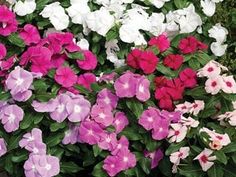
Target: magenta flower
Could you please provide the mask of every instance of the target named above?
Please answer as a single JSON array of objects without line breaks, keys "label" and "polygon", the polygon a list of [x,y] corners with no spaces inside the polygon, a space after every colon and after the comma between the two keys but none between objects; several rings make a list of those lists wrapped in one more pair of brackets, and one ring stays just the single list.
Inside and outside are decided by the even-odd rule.
[{"label": "magenta flower", "polygon": [[102,106],[103,107],[109,108],[111,109],[115,109],[117,105],[118,101],[119,98],[109,90],[106,88],[105,88],[99,92],[97,96],[97,101],[96,99],[97,104]]},{"label": "magenta flower", "polygon": [[116,146],[111,153],[113,155],[117,155],[120,151],[120,150],[124,149],[128,149],[129,147],[129,143],[128,139],[124,136],[122,135],[118,141],[117,140],[117,145]]},{"label": "magenta flower", "polygon": [[145,157],[149,157],[151,160],[151,167],[152,169],[158,166],[159,161],[163,159],[164,155],[161,149],[157,149],[156,151],[152,152],[145,151],[145,153],[144,151]]},{"label": "magenta flower", "polygon": [[137,81],[134,74],[130,72],[127,72],[121,76],[115,81],[114,86],[116,93],[117,96],[121,98],[127,97],[130,98],[134,96],[135,96],[136,92],[136,83]]},{"label": "magenta flower", "polygon": [[6,53],[7,55],[7,51],[6,48],[4,44],[0,43],[0,59],[1,61],[4,57],[5,59]]},{"label": "magenta flower", "polygon": [[55,78],[56,82],[66,88],[71,87],[77,82],[77,77],[73,70],[69,67],[61,67],[56,70]]},{"label": "magenta flower", "polygon": [[19,142],[19,146],[22,148],[24,148],[30,152],[32,152],[34,154],[46,154],[46,145],[43,143],[42,138],[42,132],[40,129],[36,128],[33,128],[31,132],[24,134],[22,139]]},{"label": "magenta flower", "polygon": [[11,11],[4,5],[3,5],[1,6],[0,7],[0,35],[4,36],[8,36],[9,35],[12,33],[17,31],[18,22],[17,22],[15,14]]},{"label": "magenta flower", "polygon": [[0,138],[0,157],[4,155],[5,153],[6,155],[7,149],[6,144],[4,139],[2,138]]},{"label": "magenta flower", "polygon": [[78,122],[82,121],[88,116],[90,112],[90,108],[91,106],[90,102],[83,97],[81,96],[80,98],[76,99],[71,99],[66,106],[67,111],[69,115],[68,117],[69,121],[74,122]]},{"label": "magenta flower", "polygon": [[91,84],[96,82],[96,76],[92,73],[85,73],[80,75],[79,75],[77,80],[77,84],[81,85],[89,90],[91,90]]},{"label": "magenta flower", "polygon": [[40,35],[38,29],[34,26],[30,24],[26,24],[22,30],[19,34],[20,36],[24,41],[24,43],[27,45],[40,43],[38,42],[41,40]]},{"label": "magenta flower", "polygon": [[91,112],[91,118],[96,121],[96,122],[101,124],[106,127],[111,125],[113,121],[113,115],[110,109],[107,109],[107,108],[97,104],[95,105],[93,105]]},{"label": "magenta flower", "polygon": [[179,111],[170,112],[163,110],[161,112],[161,117],[165,119],[169,120],[169,122],[171,122],[176,123],[180,121],[182,115],[183,114]]},{"label": "magenta flower", "polygon": [[24,116],[24,112],[23,111],[19,106],[15,105],[7,105],[9,106],[5,106],[0,114],[0,118],[3,125],[4,125],[4,129],[9,133],[10,132],[12,132],[18,129],[20,121],[22,121]]},{"label": "magenta flower", "polygon": [[18,66],[12,71],[11,71],[7,79],[6,80],[6,85],[7,89],[9,89],[11,94],[14,95],[18,93],[21,93],[27,91],[30,87],[33,81],[33,75],[29,72]]},{"label": "magenta flower", "polygon": [[81,68],[83,70],[92,70],[96,68],[97,64],[97,59],[95,55],[90,51],[88,50],[84,50],[83,53],[84,56],[83,60],[77,60],[77,63],[80,69]]},{"label": "magenta flower", "polygon": [[[12,68],[14,64],[16,61],[16,56],[12,55],[14,56],[12,56],[9,58],[5,60],[2,60],[0,63],[0,69],[6,71]],[[1,50],[0,52],[1,54]],[[0,57],[1,59],[1,55]]]},{"label": "magenta flower", "polygon": [[67,58],[66,54],[53,54],[51,58],[51,67],[54,68],[58,68],[62,66],[66,60]]},{"label": "magenta flower", "polygon": [[136,166],[136,161],[137,163],[135,155],[132,153],[126,148],[122,148],[117,155],[118,158],[121,162],[123,171],[124,170],[128,170],[126,169],[132,168]]},{"label": "magenta flower", "polygon": [[63,137],[62,143],[66,145],[69,144],[74,144],[78,142],[79,128],[79,126],[71,124],[69,126],[69,131],[68,129],[65,133],[64,139]]},{"label": "magenta flower", "polygon": [[150,97],[150,92],[149,90],[150,82],[149,80],[144,77],[146,76],[141,76],[138,80],[136,88],[136,95],[137,99],[143,102],[147,101]]},{"label": "magenta flower", "polygon": [[105,74],[101,73],[98,81],[99,82],[114,83],[114,79],[117,74],[115,72],[111,72],[113,73]]},{"label": "magenta flower", "polygon": [[71,99],[70,96],[69,96],[65,94],[61,94],[60,96],[59,94],[55,100],[57,101],[57,105],[54,111],[50,112],[50,116],[51,118],[59,123],[63,122],[67,117],[69,114],[66,108],[67,105]]},{"label": "magenta flower", "polygon": [[129,122],[127,118],[123,112],[116,112],[112,125],[115,127],[116,131],[117,134],[121,132],[129,123]]},{"label": "magenta flower", "polygon": [[146,130],[150,130],[154,128],[156,126],[155,123],[156,119],[160,118],[160,111],[157,109],[153,107],[149,107],[148,109],[143,112],[139,120],[139,124],[143,126]]},{"label": "magenta flower", "polygon": [[117,144],[116,134],[114,133],[109,133],[111,134],[105,133],[103,134],[101,134],[101,138],[99,142],[98,141],[98,145],[101,149],[106,150],[112,151]]},{"label": "magenta flower", "polygon": [[29,159],[25,162],[24,166],[25,174],[26,177],[52,177],[58,175],[60,171],[60,168],[59,159],[56,157],[48,155],[35,155],[31,154],[29,157]]},{"label": "magenta flower", "polygon": [[154,125],[154,129],[152,131],[152,138],[156,140],[161,140],[167,137],[169,133],[169,120],[161,118],[159,118],[155,120]]},{"label": "magenta flower", "polygon": [[109,176],[113,177],[117,175],[118,173],[122,171],[122,164],[120,160],[117,156],[109,156],[111,155],[107,156],[105,160],[104,161],[103,169],[107,172]]},{"label": "magenta flower", "polygon": [[104,131],[100,125],[94,121],[86,121],[82,122],[79,128],[79,141],[90,144],[91,145],[97,144],[100,141],[101,137],[101,136],[104,132]]}]

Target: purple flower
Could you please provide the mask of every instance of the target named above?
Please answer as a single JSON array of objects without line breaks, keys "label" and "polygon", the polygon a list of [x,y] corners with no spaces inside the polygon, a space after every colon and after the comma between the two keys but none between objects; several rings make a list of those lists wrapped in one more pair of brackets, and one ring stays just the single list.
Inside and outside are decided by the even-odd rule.
[{"label": "purple flower", "polygon": [[126,169],[132,168],[136,166],[136,161],[137,163],[135,155],[132,153],[126,148],[122,148],[117,155],[117,156],[121,162],[122,164],[122,169],[124,170],[128,170]]},{"label": "purple flower", "polygon": [[22,119],[23,121],[24,113],[23,111],[19,106],[15,105],[8,105],[3,108],[1,113],[0,116],[0,118],[3,125],[4,123],[4,129],[8,132],[12,132],[18,129],[19,128],[19,124]]},{"label": "purple flower", "polygon": [[4,155],[7,151],[5,140],[2,138],[0,138],[0,157]]},{"label": "purple flower", "polygon": [[122,135],[120,139],[117,141],[117,145],[116,146],[111,153],[113,155],[117,155],[120,151],[122,149],[126,149],[124,148],[128,149],[129,145],[129,143],[128,139],[124,136]]},{"label": "purple flower", "polygon": [[101,137],[101,136],[104,132],[104,131],[99,124],[94,121],[83,121],[80,126],[79,129],[79,141],[87,143],[91,145],[97,144],[100,141]]},{"label": "purple flower", "polygon": [[147,101],[150,97],[150,90],[149,92],[150,81],[148,79],[147,80],[145,76],[141,76],[138,80],[136,88],[136,95],[137,99],[143,102]]},{"label": "purple flower", "polygon": [[169,133],[169,120],[163,119],[164,118],[159,118],[155,120],[154,125],[154,129],[152,131],[152,138],[156,140],[161,140],[165,138],[166,138]]},{"label": "purple flower", "polygon": [[23,92],[19,92],[13,95],[12,96],[13,99],[20,102],[24,102],[28,100],[32,95],[32,91],[31,90],[27,90]]},{"label": "purple flower", "polygon": [[117,134],[121,132],[129,123],[127,118],[123,112],[116,112],[112,125],[115,127],[116,131]]},{"label": "purple flower", "polygon": [[116,93],[117,96],[121,98],[127,97],[130,98],[134,96],[135,96],[136,92],[136,81],[137,81],[134,74],[128,71],[129,72],[127,72],[121,76],[115,81],[114,86]]},{"label": "purple flower", "polygon": [[69,127],[69,131],[68,129],[65,133],[65,135],[62,141],[63,144],[74,144],[78,142],[79,128],[79,126],[77,125],[70,124]]},{"label": "purple flower", "polygon": [[45,102],[41,103],[37,101],[33,101],[32,103],[32,107],[33,107],[35,111],[40,112],[53,112],[56,108],[58,104],[58,103],[57,99],[51,99],[47,102]]},{"label": "purple flower", "polygon": [[146,109],[142,114],[139,120],[139,124],[143,126],[146,130],[150,130],[154,128],[155,127],[154,123],[158,117],[159,119],[160,117],[160,111],[157,109],[153,107],[149,107],[147,111]]},{"label": "purple flower", "polygon": [[6,85],[7,89],[12,90],[9,92],[13,95],[27,91],[30,87],[33,81],[33,77],[32,73],[29,72],[18,66],[12,71],[11,71],[7,79],[6,80]]},{"label": "purple flower", "polygon": [[120,160],[117,156],[113,156],[109,155],[109,157],[108,155],[104,161],[103,169],[107,172],[109,176],[113,177],[117,175],[115,174],[117,174],[122,171],[122,164]]},{"label": "purple flower", "polygon": [[106,150],[112,151],[117,144],[116,134],[114,133],[109,133],[111,134],[105,133],[104,134],[100,134],[102,135],[100,141],[99,139],[98,145],[101,149]]},{"label": "purple flower", "polygon": [[159,161],[164,157],[164,155],[161,149],[157,149],[156,151],[152,152],[145,151],[145,153],[144,151],[145,157],[149,157],[151,160],[151,167],[152,169],[158,166]]},{"label": "purple flower", "polygon": [[102,105],[104,107],[108,107],[112,109],[115,109],[117,105],[118,99],[118,97],[111,92],[111,91],[106,88],[105,88],[99,92],[97,96],[97,104]]},{"label": "purple flower", "polygon": [[34,153],[35,154],[46,154],[46,145],[43,143],[42,138],[42,131],[40,129],[36,128],[34,128],[30,133],[25,133],[27,134],[23,135],[23,138],[19,141],[19,145],[22,149],[23,147],[30,152]]},{"label": "purple flower", "polygon": [[164,110],[162,111],[161,112],[161,116],[166,119],[167,119],[171,122],[176,123],[180,121],[182,114],[180,111],[169,112]]},{"label": "purple flower", "polygon": [[25,174],[26,177],[50,177],[58,175],[60,171],[59,159],[56,157],[48,155],[36,155],[32,154],[28,157],[30,158],[25,162],[24,166]]},{"label": "purple flower", "polygon": [[93,105],[91,112],[91,118],[95,120],[96,122],[101,124],[106,127],[111,125],[113,121],[113,115],[110,109],[105,108],[107,107],[103,107],[100,105],[95,104],[97,105]]}]

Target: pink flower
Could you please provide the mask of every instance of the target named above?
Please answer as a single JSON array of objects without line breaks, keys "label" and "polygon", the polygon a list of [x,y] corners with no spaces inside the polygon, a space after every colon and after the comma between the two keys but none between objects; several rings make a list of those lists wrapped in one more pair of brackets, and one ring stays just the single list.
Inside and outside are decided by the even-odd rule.
[{"label": "pink flower", "polygon": [[122,75],[115,81],[114,86],[116,93],[117,96],[121,98],[127,97],[130,98],[134,96],[135,96],[136,92],[136,80],[133,73],[129,72],[126,72],[126,73]]},{"label": "pink flower", "polygon": [[174,70],[176,70],[180,68],[184,60],[183,56],[179,55],[170,54],[164,58],[163,63],[164,65],[169,67],[170,68]]},{"label": "pink flower", "polygon": [[0,35],[4,36],[8,36],[12,33],[17,31],[18,22],[17,22],[15,14],[11,11],[4,5],[1,5],[0,8]]},{"label": "pink flower", "polygon": [[149,92],[150,81],[148,79],[147,80],[145,76],[141,76],[138,80],[136,88],[136,95],[137,99],[143,102],[147,101],[150,97],[150,90]]},{"label": "pink flower", "polygon": [[213,60],[211,60],[211,61],[207,63],[204,67],[199,70],[197,74],[200,77],[205,77],[212,78],[216,76],[220,75],[221,71],[221,67],[218,64],[218,63]]},{"label": "pink flower", "polygon": [[156,119],[160,117],[160,111],[157,109],[153,107],[149,107],[148,109],[144,111],[139,119],[139,124],[143,126],[146,130],[151,130],[156,126],[155,123]]},{"label": "pink flower", "polygon": [[101,137],[104,132],[102,128],[99,124],[94,121],[84,121],[80,124],[79,131],[79,141],[90,144],[90,145],[94,145],[98,143],[100,141]]},{"label": "pink flower", "polygon": [[0,43],[0,59],[1,61],[4,57],[5,59],[6,53],[7,55],[7,51],[6,48],[4,44]]},{"label": "pink flower", "polygon": [[189,102],[185,101],[184,103],[176,105],[176,107],[175,111],[180,111],[184,114],[185,113],[189,113],[192,107],[192,104]]},{"label": "pink flower", "polygon": [[118,101],[119,98],[109,90],[106,88],[105,88],[99,92],[97,96],[97,101],[96,99],[97,104],[102,105],[100,106],[106,107],[111,109],[115,109],[117,105]]},{"label": "pink flower", "polygon": [[196,86],[197,84],[197,76],[195,71],[190,68],[188,68],[184,69],[184,70],[180,72],[179,77],[182,82],[183,82],[185,87],[188,88],[192,88]]},{"label": "pink flower", "polygon": [[187,128],[187,127],[179,123],[173,123],[175,124],[170,124],[171,128],[169,131],[168,138],[170,138],[169,141],[170,143],[177,142],[177,143],[180,142],[186,137],[188,129]]},{"label": "pink flower", "polygon": [[98,145],[101,149],[106,150],[112,151],[117,144],[116,134],[114,133],[109,133],[111,134],[105,133],[101,135],[101,139],[99,140]]},{"label": "pink flower", "polygon": [[24,163],[25,176],[28,177],[52,177],[58,175],[60,171],[60,168],[59,159],[56,157],[48,155],[32,155],[34,154],[30,155],[28,160]]},{"label": "pink flower", "polygon": [[14,64],[16,61],[16,56],[12,55],[14,56],[12,56],[9,58],[5,60],[0,61],[0,66],[1,70],[7,71],[7,70],[11,69],[14,65]]},{"label": "pink flower", "polygon": [[163,52],[167,50],[170,46],[170,42],[166,35],[165,34],[161,34],[163,35],[160,35],[156,37],[151,38],[149,42],[147,43],[151,46],[155,46],[160,50],[158,51]]},{"label": "pink flower", "polygon": [[96,122],[101,124],[106,127],[111,125],[113,121],[114,117],[113,119],[113,113],[112,115],[111,109],[107,109],[106,107],[96,104],[97,105],[93,105],[91,112],[91,118],[96,121]]},{"label": "pink flower", "polygon": [[126,137],[122,135],[118,141],[117,140],[116,148],[115,146],[111,153],[112,155],[116,155],[119,154],[120,150],[124,149],[128,149],[129,147],[129,142],[127,138]]},{"label": "pink flower", "polygon": [[79,126],[77,125],[70,124],[69,127],[69,131],[68,129],[65,133],[64,139],[63,137],[62,143],[66,145],[69,144],[74,144],[78,142],[79,130]]},{"label": "pink flower", "polygon": [[123,171],[124,170],[128,170],[126,169],[132,168],[136,166],[136,161],[137,163],[135,155],[132,153],[126,148],[122,148],[117,155],[118,159],[121,161]]},{"label": "pink flower", "polygon": [[129,123],[129,122],[127,118],[123,112],[116,112],[112,125],[115,127],[116,131],[117,134],[121,132]]},{"label": "pink flower", "polygon": [[213,152],[212,150],[205,148],[198,156],[194,158],[194,160],[198,160],[201,166],[203,171],[206,171],[211,168],[214,164],[215,163],[211,161],[217,160],[216,159],[216,156],[210,156]]},{"label": "pink flower", "polygon": [[51,67],[54,68],[58,68],[62,66],[67,59],[67,58],[66,54],[53,54],[51,58]]},{"label": "pink flower", "polygon": [[204,102],[204,101],[199,100],[195,100],[193,104],[192,102],[191,108],[189,112],[192,113],[193,113],[193,115],[197,116],[200,111],[203,110],[204,110],[205,103]]},{"label": "pink flower", "polygon": [[226,93],[231,94],[235,94],[236,92],[236,83],[233,76],[222,76],[223,81],[222,84],[222,90]]},{"label": "pink flower", "polygon": [[108,155],[104,161],[103,169],[107,172],[109,176],[113,177],[117,175],[118,173],[122,171],[122,163],[118,157],[117,156],[113,156],[109,155],[109,157]]},{"label": "pink flower", "polygon": [[169,132],[169,120],[161,118],[157,118],[155,121],[154,125],[154,129],[152,131],[152,138],[156,140],[161,140],[166,138]]},{"label": "pink flower", "polygon": [[4,139],[2,138],[0,138],[0,157],[4,155],[5,153],[6,155],[7,149],[6,144]]},{"label": "pink flower", "polygon": [[163,159],[164,155],[161,149],[157,149],[157,150],[153,152],[149,152],[145,151],[145,153],[144,151],[145,157],[149,157],[151,160],[151,169],[152,169],[158,166],[159,162],[159,161]]},{"label": "pink flower", "polygon": [[142,69],[145,74],[150,74],[154,72],[155,71],[159,60],[157,56],[151,51],[144,51],[143,53],[142,51],[141,57],[139,61],[139,65],[141,69]]},{"label": "pink flower", "polygon": [[97,64],[97,59],[95,55],[90,51],[88,50],[84,50],[83,53],[84,57],[83,60],[77,60],[77,63],[79,67],[80,68],[84,70],[92,70],[96,68]]},{"label": "pink flower", "polygon": [[73,70],[69,67],[61,67],[56,70],[55,78],[56,82],[66,88],[71,87],[77,82],[77,77]]},{"label": "pink flower", "polygon": [[175,123],[179,122],[182,116],[182,112],[178,111],[170,112],[163,110],[162,110],[160,114],[161,117],[166,119],[170,121],[168,122],[172,122]]},{"label": "pink flower", "polygon": [[141,55],[143,51],[139,49],[135,49],[133,50],[128,54],[127,59],[127,64],[133,68],[138,69],[140,68],[139,61],[141,57]]},{"label": "pink flower", "polygon": [[189,128],[191,127],[195,128],[198,127],[199,123],[199,121],[194,119],[191,117],[186,118],[182,116],[180,122],[183,126],[185,126]]},{"label": "pink flower", "polygon": [[117,74],[115,72],[111,72],[113,73],[105,74],[101,73],[99,78],[98,82],[103,82],[103,81],[107,83],[114,83],[114,79]]},{"label": "pink flower", "polygon": [[11,132],[16,131],[19,127],[19,122],[23,120],[24,114],[23,110],[18,106],[16,105],[9,105],[4,107],[0,113],[0,117],[1,121],[4,126],[4,128],[8,133]]},{"label": "pink flower", "polygon": [[209,78],[205,83],[205,89],[207,93],[211,93],[213,95],[217,94],[221,89],[222,87],[223,81],[222,76],[217,76],[213,78]]},{"label": "pink flower", "polygon": [[81,85],[91,91],[91,85],[92,83],[96,83],[96,76],[92,73],[85,73],[80,75],[79,75],[77,79],[77,84]]},{"label": "pink flower", "polygon": [[26,24],[22,30],[19,34],[20,36],[24,41],[26,45],[35,44],[36,44],[41,40],[40,35],[37,28],[34,26],[30,24]]}]

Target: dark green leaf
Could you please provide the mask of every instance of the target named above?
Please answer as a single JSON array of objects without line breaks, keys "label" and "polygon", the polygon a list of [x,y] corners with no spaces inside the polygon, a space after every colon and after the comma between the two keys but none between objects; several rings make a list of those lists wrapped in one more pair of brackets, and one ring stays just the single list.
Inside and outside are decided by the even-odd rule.
[{"label": "dark green leaf", "polygon": [[103,161],[99,163],[94,167],[92,174],[94,177],[107,177],[107,173],[102,169],[103,163]]},{"label": "dark green leaf", "polygon": [[224,172],[220,165],[216,164],[214,164],[207,172],[208,176],[211,177],[223,177],[224,173]]},{"label": "dark green leaf", "polygon": [[170,155],[172,153],[177,151],[187,143],[184,141],[181,142],[176,144],[174,143],[173,143],[168,147],[165,153],[166,155]]},{"label": "dark green leaf", "polygon": [[73,162],[62,162],[60,166],[60,172],[63,173],[68,173],[68,174],[72,173],[76,173],[84,169],[78,166],[78,165]]},{"label": "dark green leaf", "polygon": [[83,53],[79,52],[74,52],[76,53],[67,53],[68,58],[78,60],[84,60],[84,56]]},{"label": "dark green leaf", "polygon": [[219,150],[217,151],[215,151],[216,159],[224,164],[227,164],[227,158],[223,151]]},{"label": "dark green leaf", "polygon": [[25,47],[24,41],[21,39],[17,33],[12,33],[9,37],[8,35],[8,40],[14,45],[21,47]]},{"label": "dark green leaf", "polygon": [[143,171],[147,174],[151,173],[150,172],[151,166],[151,160],[148,158],[143,158],[139,160],[139,163]]}]

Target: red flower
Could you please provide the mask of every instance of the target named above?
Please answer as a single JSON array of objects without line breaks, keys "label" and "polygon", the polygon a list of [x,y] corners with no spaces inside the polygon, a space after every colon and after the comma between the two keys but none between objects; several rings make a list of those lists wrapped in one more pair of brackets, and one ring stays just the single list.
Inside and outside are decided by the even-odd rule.
[{"label": "red flower", "polygon": [[156,77],[154,80],[154,81],[156,88],[159,88],[165,86],[167,81],[167,77],[166,79],[165,76],[158,76],[160,77]]},{"label": "red flower", "polygon": [[173,110],[173,103],[170,96],[167,92],[166,88],[164,87],[156,89],[155,93],[155,97],[158,101],[159,99],[159,106],[161,109],[172,110]]},{"label": "red flower", "polygon": [[128,54],[127,59],[127,64],[132,67],[136,69],[139,69],[140,68],[139,63],[140,58],[143,51],[142,51],[139,49],[135,49],[133,50]]},{"label": "red flower", "polygon": [[197,76],[195,71],[190,68],[187,68],[182,71],[180,73],[179,77],[182,82],[183,82],[184,86],[188,88],[192,88],[196,86],[197,82]]},{"label": "red flower", "polygon": [[163,35],[160,35],[156,37],[151,38],[149,42],[147,43],[151,46],[155,46],[161,51],[159,52],[163,52],[167,50],[170,46],[170,42],[166,35],[162,34]]},{"label": "red flower", "polygon": [[158,59],[159,60],[155,54],[151,51],[144,51],[143,53],[142,51],[141,57],[139,61],[139,65],[141,69],[142,69],[145,74],[150,74],[154,72],[158,63]]},{"label": "red flower", "polygon": [[166,66],[167,66],[172,69],[175,70],[179,69],[182,64],[184,59],[183,57],[184,56],[171,54],[167,56],[164,58],[163,64]]},{"label": "red flower", "polygon": [[183,98],[184,86],[180,79],[178,78],[174,78],[176,79],[168,80],[166,84],[166,85],[165,89],[166,87],[166,92],[170,95],[173,100],[178,100]]}]

